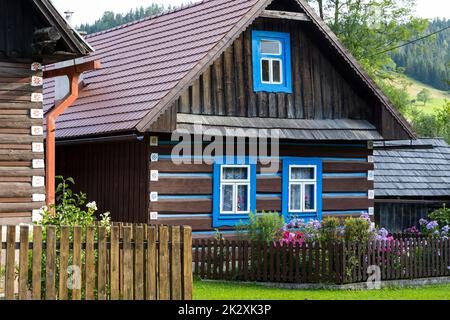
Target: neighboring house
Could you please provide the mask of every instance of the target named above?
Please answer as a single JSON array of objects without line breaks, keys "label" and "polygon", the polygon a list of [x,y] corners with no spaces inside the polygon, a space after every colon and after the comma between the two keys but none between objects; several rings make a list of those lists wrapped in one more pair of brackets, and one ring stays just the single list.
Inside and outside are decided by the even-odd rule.
[{"label": "neighboring house", "polygon": [[[191,225],[197,236],[211,236],[216,228],[230,232],[242,220],[246,220],[249,212],[278,211],[288,219],[294,216],[309,219],[320,219],[327,216],[358,216],[362,213],[373,214],[374,203],[372,141],[387,139],[415,139],[414,133],[405,119],[401,116],[324,23],[303,0],[247,0],[212,0],[87,36],[87,40],[97,51],[87,59],[101,60],[103,69],[85,74],[79,99],[59,118],[58,127],[57,173],[75,178],[77,189],[88,193],[89,199],[97,201],[100,211],[111,211],[113,220],[147,223]],[[208,131],[229,136],[225,129],[261,130],[280,129],[280,162],[273,173],[266,173],[249,158],[229,157],[210,157],[211,163],[174,164],[170,157],[177,142],[171,140],[171,134],[175,129],[192,135],[200,122]],[[53,80],[45,83],[45,108],[51,108],[58,90]],[[184,145],[200,151],[207,147],[200,141],[184,141]],[[255,145],[248,140],[240,144],[249,149]],[[275,154],[257,160],[278,159]]]},{"label": "neighboring house", "polygon": [[45,202],[44,177],[43,117],[42,96],[43,91],[42,64],[48,64],[83,56],[91,52],[90,47],[71,29],[48,0],[1,0],[0,5],[0,224],[13,224],[31,222],[33,210],[41,208]]},{"label": "neighboring house", "polygon": [[450,146],[442,139],[421,139],[414,141],[396,141],[376,143],[374,152],[375,160],[375,193],[376,197],[375,208],[375,216],[377,224],[391,231],[399,232],[412,226],[418,226],[419,218],[426,218],[429,213],[445,204],[450,205]]}]

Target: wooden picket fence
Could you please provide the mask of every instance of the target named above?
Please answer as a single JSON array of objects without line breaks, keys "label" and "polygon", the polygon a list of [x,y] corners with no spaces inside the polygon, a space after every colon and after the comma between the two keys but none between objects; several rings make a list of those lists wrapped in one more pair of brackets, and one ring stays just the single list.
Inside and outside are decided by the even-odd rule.
[{"label": "wooden picket fence", "polygon": [[339,284],[365,282],[372,273],[380,271],[381,280],[394,280],[433,277],[450,276],[450,241],[427,238],[416,238],[412,239],[400,239],[393,241],[374,241],[366,244],[337,242],[333,243],[294,244],[262,243],[243,241],[236,241],[194,240],[193,245],[194,275],[204,279],[267,282],[298,283],[322,283]]},{"label": "wooden picket fence", "polygon": [[34,226],[31,233],[29,226],[21,226],[17,243],[16,226],[7,226],[6,242],[2,242],[2,229],[0,225],[0,262],[3,250],[7,255],[3,258],[4,266],[0,263],[0,270],[4,270],[3,285],[5,299],[34,300],[81,300],[192,300],[192,231],[190,227],[136,225],[116,223],[109,229],[99,226],[70,228],[49,226],[45,228]]}]

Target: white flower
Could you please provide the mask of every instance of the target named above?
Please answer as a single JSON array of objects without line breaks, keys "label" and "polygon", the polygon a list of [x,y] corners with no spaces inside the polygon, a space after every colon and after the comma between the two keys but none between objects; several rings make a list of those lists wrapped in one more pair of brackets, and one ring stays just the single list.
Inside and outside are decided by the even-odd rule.
[{"label": "white flower", "polygon": [[86,207],[95,211],[97,210],[97,206],[95,201],[91,202],[86,205]]}]

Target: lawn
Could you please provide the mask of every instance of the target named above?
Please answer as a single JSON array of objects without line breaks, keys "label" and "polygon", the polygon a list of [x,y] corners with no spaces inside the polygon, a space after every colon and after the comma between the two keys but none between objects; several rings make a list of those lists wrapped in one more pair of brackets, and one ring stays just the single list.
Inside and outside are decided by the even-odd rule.
[{"label": "lawn", "polygon": [[[426,84],[420,82],[408,77],[404,77],[409,84],[407,88],[408,95],[410,96],[411,100],[415,100],[418,94],[421,90],[425,88],[429,90],[431,97],[430,101],[428,101],[424,106],[422,102],[416,102],[414,105],[424,112],[428,114],[432,114],[435,112],[436,108],[440,108],[444,105],[446,100],[450,100],[450,92],[448,92],[436,89]],[[401,82],[394,81],[393,84],[400,88]]]},{"label": "lawn", "polygon": [[194,299],[197,300],[306,300],[406,300],[450,300],[450,284],[433,286],[425,286],[416,288],[396,289],[386,289],[370,291],[330,290],[298,290],[271,288],[253,284],[242,284],[219,282],[212,282],[196,280],[194,283]]}]

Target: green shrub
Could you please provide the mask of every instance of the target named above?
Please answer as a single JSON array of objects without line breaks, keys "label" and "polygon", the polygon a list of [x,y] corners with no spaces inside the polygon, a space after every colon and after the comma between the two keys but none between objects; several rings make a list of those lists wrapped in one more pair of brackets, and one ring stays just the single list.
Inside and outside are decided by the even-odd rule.
[{"label": "green shrub", "polygon": [[281,237],[281,230],[284,225],[284,218],[276,212],[263,212],[260,216],[252,213],[249,214],[249,219],[247,224],[243,224],[242,221],[240,226],[238,226],[238,230],[242,232],[246,232],[246,238],[251,241],[264,242],[270,242]]},{"label": "green shrub", "polygon": [[447,208],[444,204],[443,208],[441,208],[437,210],[434,211],[428,215],[429,220],[432,220],[437,221],[440,227],[449,226],[450,224],[450,208]]},{"label": "green shrub", "polygon": [[337,241],[339,238],[339,233],[340,221],[338,218],[334,217],[328,217],[323,220],[320,228],[319,231],[321,241],[326,242],[333,241]]},{"label": "green shrub", "polygon": [[371,223],[368,219],[354,218],[346,218],[344,224],[344,237],[346,241],[350,242],[354,242],[365,243],[372,239],[373,233],[370,228]]},{"label": "green shrub", "polygon": [[[73,178],[69,178],[65,179],[61,176],[56,176],[57,186],[55,191],[56,199],[56,204],[51,206],[50,208],[44,207],[43,209],[42,220],[37,223],[44,226],[49,225],[53,225],[57,227],[64,226],[82,226],[80,227],[92,226],[96,220],[96,216],[97,206],[96,202],[87,203],[87,195],[84,193],[74,194],[70,187],[69,183],[73,185],[75,184]],[[106,227],[109,233],[110,221],[109,212],[108,212],[101,215],[100,225]]]}]

